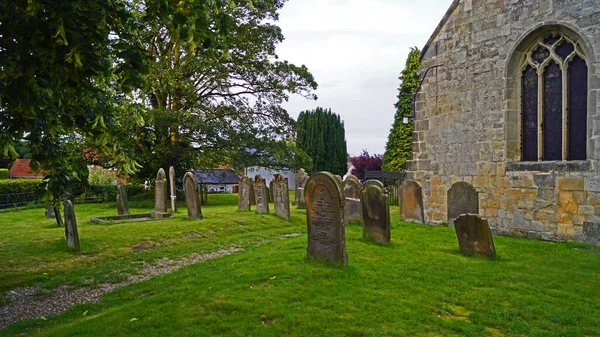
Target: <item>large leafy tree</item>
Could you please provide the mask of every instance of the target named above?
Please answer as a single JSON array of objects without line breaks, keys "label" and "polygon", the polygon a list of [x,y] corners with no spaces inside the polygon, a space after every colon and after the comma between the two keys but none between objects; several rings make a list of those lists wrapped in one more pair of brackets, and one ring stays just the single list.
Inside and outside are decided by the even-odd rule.
[{"label": "large leafy tree", "polygon": [[331,109],[324,109],[319,107],[314,110],[301,112],[298,118],[297,127],[297,146],[309,156],[312,160],[313,166],[307,168],[309,173],[321,171],[328,171],[334,174],[344,175],[347,171],[347,148],[344,124],[339,115],[332,112]]},{"label": "large leafy tree", "polygon": [[419,84],[420,79],[417,73],[420,67],[419,53],[421,52],[416,47],[411,49],[406,62],[405,68],[401,73],[399,78],[402,82],[399,89],[398,100],[395,106],[397,110],[394,118],[394,122],[389,134],[383,159],[383,169],[386,171],[402,171],[406,169],[406,160],[412,155],[412,142],[413,122],[410,118],[408,124],[403,124],[403,117],[412,115],[412,99],[415,91]]}]

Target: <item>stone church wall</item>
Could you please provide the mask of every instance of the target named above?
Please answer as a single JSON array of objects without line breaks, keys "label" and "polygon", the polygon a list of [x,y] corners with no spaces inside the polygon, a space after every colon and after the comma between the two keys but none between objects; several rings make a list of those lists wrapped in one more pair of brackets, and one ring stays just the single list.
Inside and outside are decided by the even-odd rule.
[{"label": "stone church wall", "polygon": [[[600,51],[600,1],[550,0],[464,0],[455,2],[445,21],[431,39],[422,57],[422,69],[438,64],[443,65],[429,72],[417,97],[412,161],[408,163],[409,175],[423,186],[425,215],[427,223],[438,224],[447,222],[447,192],[453,183],[463,181],[473,185],[479,195],[479,214],[487,218],[495,233],[543,238],[549,240],[584,240],[584,227],[600,222],[600,175],[598,171],[600,154],[600,75],[597,56]],[[516,88],[519,75],[514,69],[515,55],[530,34],[555,27],[578,34],[586,52],[589,77],[588,114],[587,118],[588,152],[587,161],[533,162],[520,162],[520,121],[520,99]]]}]

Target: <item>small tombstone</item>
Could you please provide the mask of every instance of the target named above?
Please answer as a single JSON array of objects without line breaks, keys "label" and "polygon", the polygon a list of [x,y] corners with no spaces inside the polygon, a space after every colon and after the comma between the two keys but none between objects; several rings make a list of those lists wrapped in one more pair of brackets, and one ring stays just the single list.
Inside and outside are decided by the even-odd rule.
[{"label": "small tombstone", "polygon": [[266,181],[259,175],[257,175],[254,180],[253,185],[254,194],[256,203],[256,209],[257,213],[262,214],[268,214],[269,212],[268,195],[268,191],[266,187]]},{"label": "small tombstone", "polygon": [[69,199],[64,202],[65,227],[65,233],[67,241],[69,248],[79,251],[80,249],[80,245],[79,241],[77,223],[74,208],[72,203]]},{"label": "small tombstone", "polygon": [[299,190],[300,184],[300,183],[303,179],[303,177],[308,176],[303,168],[300,168],[297,172],[295,178],[295,197],[293,203],[293,205],[297,205],[301,197],[303,198],[304,196],[304,190]]},{"label": "small tombstone", "polygon": [[353,175],[349,175],[344,179],[343,183],[345,202],[344,212],[346,221],[360,221],[361,217],[360,190],[361,187],[358,178]]},{"label": "small tombstone", "polygon": [[252,184],[246,176],[243,176],[239,185],[238,202],[238,211],[251,211],[250,195],[250,191],[252,190]]},{"label": "small tombstone", "polygon": [[203,207],[204,206],[208,205],[208,187],[206,186],[207,185],[201,184],[199,188],[200,194],[200,203]]},{"label": "small tombstone", "polygon": [[416,181],[406,180],[401,183],[398,195],[399,206],[401,218],[406,221],[412,222],[425,223],[424,218],[424,214],[422,190],[421,186]]},{"label": "small tombstone", "polygon": [[46,203],[45,206],[45,216],[50,219],[53,218],[55,218],[55,214],[53,205],[50,203]]},{"label": "small tombstone", "polygon": [[198,185],[194,175],[192,172],[187,172],[184,176],[184,181],[183,179],[185,197],[188,214],[188,217],[191,218],[201,219],[203,218],[201,210],[200,201],[198,190]]},{"label": "small tombstone", "polygon": [[155,185],[155,211],[153,214],[153,218],[163,218],[167,216],[166,205],[166,175],[164,169],[160,168],[157,174]]},{"label": "small tombstone", "polygon": [[372,180],[365,182],[365,183],[361,192],[361,199],[363,226],[363,238],[380,243],[389,243],[391,238],[390,229],[390,220],[389,205],[387,201],[388,196],[380,185],[375,183],[368,183]]},{"label": "small tombstone", "polygon": [[176,196],[175,175],[175,171],[173,166],[170,166],[169,171],[170,192],[171,206],[172,213],[177,211],[176,201],[177,197]]},{"label": "small tombstone", "polygon": [[249,198],[251,206],[252,205],[256,205],[256,199],[255,194],[253,181],[251,180],[249,181],[250,185],[250,194]]},{"label": "small tombstone", "polygon": [[117,201],[118,215],[129,215],[130,213],[128,206],[128,203],[126,191],[124,184],[120,183],[119,183],[117,187],[118,191],[117,197]]},{"label": "small tombstone", "polygon": [[305,190],[306,185],[310,177],[306,175],[302,177],[301,176],[301,181],[299,183],[297,190],[299,194],[298,198],[296,199],[297,201],[297,208],[300,209],[306,209]]},{"label": "small tombstone", "polygon": [[325,172],[319,172],[309,178],[304,191],[307,211],[308,242],[307,253],[309,260],[318,259],[323,259],[331,263],[338,264],[348,264],[348,259],[346,249],[344,215],[344,197],[342,193],[342,186],[337,179],[331,173]]},{"label": "small tombstone", "polygon": [[484,256],[488,257],[492,257],[496,255],[492,234],[487,220],[481,218],[477,215],[473,214],[465,214],[458,217],[454,220],[455,227],[460,249],[463,254]]},{"label": "small tombstone", "polygon": [[272,186],[274,205],[276,215],[284,219],[289,220],[290,218],[290,211],[289,194],[288,179],[281,176],[278,173],[272,181]]},{"label": "small tombstone", "polygon": [[448,223],[449,227],[454,227],[454,219],[463,214],[479,214],[478,198],[478,194],[473,186],[465,182],[457,182],[447,191],[447,209]]}]

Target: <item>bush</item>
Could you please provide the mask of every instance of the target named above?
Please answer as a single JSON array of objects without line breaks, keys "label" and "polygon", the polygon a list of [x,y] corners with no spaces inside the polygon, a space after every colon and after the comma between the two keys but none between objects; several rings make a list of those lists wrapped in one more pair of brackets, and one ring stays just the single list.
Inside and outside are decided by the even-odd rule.
[{"label": "bush", "polygon": [[0,180],[7,180],[8,178],[8,174],[9,170],[7,169],[0,169]]},{"label": "bush", "polygon": [[0,180],[0,195],[8,194],[25,193],[29,193],[33,191],[41,191],[41,187],[42,179],[17,179],[13,180]]},{"label": "bush", "polygon": [[107,185],[112,185],[116,188],[115,182],[117,178],[115,173],[108,170],[100,167],[89,169],[88,182],[90,186],[94,185],[98,185],[102,186]]}]

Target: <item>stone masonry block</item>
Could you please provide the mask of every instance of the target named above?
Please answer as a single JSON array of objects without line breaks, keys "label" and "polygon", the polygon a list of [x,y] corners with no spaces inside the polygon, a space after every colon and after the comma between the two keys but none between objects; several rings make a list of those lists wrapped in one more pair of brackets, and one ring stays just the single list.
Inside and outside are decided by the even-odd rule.
[{"label": "stone masonry block", "polygon": [[583,191],[584,189],[584,179],[580,177],[560,177],[558,178],[557,179],[557,186],[559,190],[568,191]]}]

